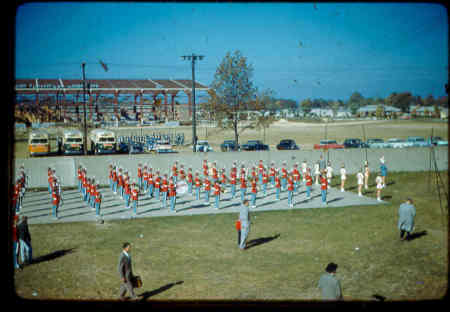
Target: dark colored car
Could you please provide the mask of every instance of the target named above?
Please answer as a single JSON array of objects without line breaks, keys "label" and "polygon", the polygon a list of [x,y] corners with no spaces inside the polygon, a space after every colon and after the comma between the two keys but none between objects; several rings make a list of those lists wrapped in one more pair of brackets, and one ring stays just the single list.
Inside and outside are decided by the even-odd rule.
[{"label": "dark colored car", "polygon": [[280,143],[276,146],[277,150],[299,150],[299,148],[296,144],[294,140],[288,139],[283,139],[285,140],[281,140]]},{"label": "dark colored car", "polygon": [[343,143],[344,147],[347,148],[363,148],[367,147],[367,144],[365,143],[360,139],[350,138],[352,139],[345,139]]},{"label": "dark colored car", "polygon": [[249,140],[245,145],[244,143],[241,147],[241,150],[249,151],[268,150],[269,150],[269,146],[262,143],[261,141],[257,140]]},{"label": "dark colored car", "polygon": [[229,151],[238,151],[240,148],[239,144],[236,144],[236,141],[232,140],[225,140],[220,146],[220,148],[222,152]]}]

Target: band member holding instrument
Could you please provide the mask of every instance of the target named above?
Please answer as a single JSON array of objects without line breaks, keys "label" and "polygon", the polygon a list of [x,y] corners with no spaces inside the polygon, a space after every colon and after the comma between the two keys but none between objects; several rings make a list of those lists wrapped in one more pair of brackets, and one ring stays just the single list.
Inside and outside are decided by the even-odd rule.
[{"label": "band member holding instrument", "polygon": [[216,180],[214,183],[214,190],[213,194],[215,197],[215,209],[219,209],[220,197],[220,193],[222,192],[221,187],[219,183],[220,182]]},{"label": "band member holding instrument", "polygon": [[176,180],[173,176],[171,180],[170,178],[170,182],[168,187],[169,189],[168,195],[170,200],[170,209],[172,212],[176,212],[175,206],[176,202],[176,197],[177,193],[175,180]]},{"label": "band member holding instrument", "polygon": [[252,208],[256,208],[256,204],[257,190],[257,177],[255,176],[256,177],[252,177],[251,184],[251,206]]},{"label": "band member holding instrument", "polygon": [[208,177],[207,175],[204,180],[204,185],[205,199],[205,203],[204,205],[206,206],[210,205],[209,199],[210,195],[211,187],[211,182]]},{"label": "band member holding instrument", "polygon": [[200,200],[200,192],[202,184],[202,182],[199,176],[199,172],[197,171],[196,170],[194,181],[194,185],[196,200]]}]

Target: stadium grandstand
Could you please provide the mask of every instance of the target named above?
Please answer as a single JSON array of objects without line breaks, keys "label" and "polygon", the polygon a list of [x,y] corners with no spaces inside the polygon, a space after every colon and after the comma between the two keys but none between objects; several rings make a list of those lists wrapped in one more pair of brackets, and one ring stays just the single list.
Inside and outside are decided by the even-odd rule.
[{"label": "stadium grandstand", "polygon": [[[16,104],[15,115],[17,120],[22,122],[51,121],[67,121],[78,122],[83,120],[84,108],[84,99],[86,99],[86,111],[88,120],[95,121],[132,120],[148,120],[175,121],[190,120],[192,115],[192,80],[182,79],[92,79],[86,80],[86,88],[84,93],[83,86],[83,80],[79,79],[15,79]],[[195,86],[197,92],[207,92],[209,88],[196,81]],[[179,103],[182,99],[187,97],[187,103]]]}]

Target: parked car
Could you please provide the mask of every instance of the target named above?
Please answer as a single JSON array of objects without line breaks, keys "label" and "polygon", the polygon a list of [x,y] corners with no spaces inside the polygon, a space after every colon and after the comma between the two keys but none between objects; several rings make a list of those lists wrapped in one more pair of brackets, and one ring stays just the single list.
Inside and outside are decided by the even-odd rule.
[{"label": "parked car", "polygon": [[198,141],[197,142],[196,149],[194,149],[198,152],[206,152],[213,151],[212,147],[209,145],[208,141],[200,140]]},{"label": "parked car", "polygon": [[392,139],[388,139],[385,144],[385,147],[394,148],[403,148],[410,147],[413,145],[409,142],[408,142],[405,140],[397,138],[390,138]]},{"label": "parked car", "polygon": [[369,148],[385,148],[386,146],[386,145],[383,139],[373,138],[369,139],[368,139],[366,143]]},{"label": "parked car", "polygon": [[344,146],[343,144],[339,144],[335,141],[337,140],[321,140],[319,144],[314,144],[314,149],[340,149],[344,148]]},{"label": "parked car", "polygon": [[351,138],[349,139],[345,139],[343,143],[344,147],[347,148],[363,148],[367,147],[367,144],[360,139]]},{"label": "parked car", "polygon": [[431,143],[426,141],[423,137],[417,136],[411,136],[413,137],[408,137],[407,141],[412,143],[414,147],[430,147],[431,145]]},{"label": "parked car", "polygon": [[269,146],[265,144],[258,140],[249,140],[245,145],[244,143],[241,147],[241,150],[249,151],[262,150],[269,150]]},{"label": "parked car", "polygon": [[229,151],[237,151],[240,149],[240,145],[235,143],[237,142],[233,140],[225,140],[220,146],[220,148],[222,152]]},{"label": "parked car", "polygon": [[277,150],[298,150],[300,149],[297,145],[295,141],[291,139],[284,139],[280,141],[280,142],[276,147]]},{"label": "parked car", "polygon": [[172,145],[171,145],[166,142],[161,142],[163,143],[157,143],[155,147],[155,151],[159,154],[164,153],[175,153],[177,152],[172,149]]},{"label": "parked car", "polygon": [[448,146],[448,141],[444,140],[439,136],[432,136],[434,137],[430,137],[428,140],[429,143],[434,145],[435,146]]}]

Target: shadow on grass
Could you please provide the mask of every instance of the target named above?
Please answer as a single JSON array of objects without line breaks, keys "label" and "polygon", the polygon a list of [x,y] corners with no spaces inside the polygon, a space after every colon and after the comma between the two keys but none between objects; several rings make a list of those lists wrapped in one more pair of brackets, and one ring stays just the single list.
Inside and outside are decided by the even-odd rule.
[{"label": "shadow on grass", "polygon": [[247,242],[246,249],[247,249],[258,246],[259,245],[267,243],[275,239],[279,238],[281,234],[277,233],[279,234],[277,234],[273,236],[259,238],[251,240]]},{"label": "shadow on grass", "polygon": [[72,249],[65,249],[56,251],[46,255],[35,258],[34,258],[32,263],[35,264],[47,261],[50,261],[74,252],[75,248],[70,248]]},{"label": "shadow on grass", "polygon": [[145,292],[139,295],[140,296],[143,298],[140,300],[144,301],[150,297],[154,296],[167,290],[171,288],[176,285],[180,285],[184,283],[184,281],[177,281],[179,282],[171,283],[170,283],[159,288],[154,290]]},{"label": "shadow on grass", "polygon": [[413,233],[412,232],[407,240],[409,241],[412,241],[413,240],[421,237],[427,235],[427,231],[425,229],[424,231]]}]

